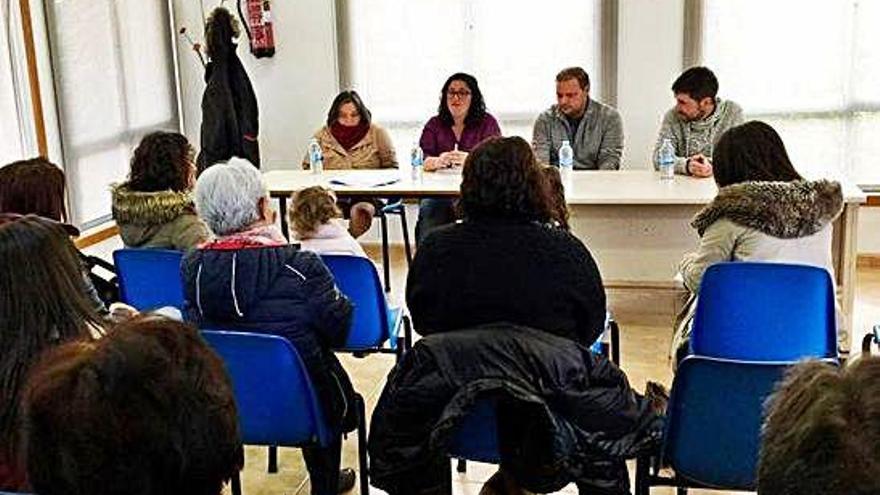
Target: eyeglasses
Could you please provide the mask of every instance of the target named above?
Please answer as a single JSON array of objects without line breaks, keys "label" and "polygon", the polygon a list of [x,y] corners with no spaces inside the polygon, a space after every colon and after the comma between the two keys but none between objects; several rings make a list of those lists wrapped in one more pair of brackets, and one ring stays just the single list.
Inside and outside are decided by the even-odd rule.
[{"label": "eyeglasses", "polygon": [[452,98],[457,97],[461,99],[468,98],[471,94],[471,92],[467,90],[449,90],[446,94],[448,98]]}]

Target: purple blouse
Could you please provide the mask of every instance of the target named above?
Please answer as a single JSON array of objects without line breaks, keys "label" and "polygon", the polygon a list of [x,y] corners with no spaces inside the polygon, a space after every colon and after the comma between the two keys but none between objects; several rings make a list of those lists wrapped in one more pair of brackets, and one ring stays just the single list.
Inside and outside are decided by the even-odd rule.
[{"label": "purple blouse", "polygon": [[457,143],[459,151],[469,152],[481,142],[487,138],[501,135],[501,131],[495,118],[487,113],[479,124],[466,126],[462,133],[460,141],[456,139],[451,127],[444,125],[438,116],[434,116],[428,121],[423,130],[419,143],[425,157],[438,157],[442,152],[452,151]]}]

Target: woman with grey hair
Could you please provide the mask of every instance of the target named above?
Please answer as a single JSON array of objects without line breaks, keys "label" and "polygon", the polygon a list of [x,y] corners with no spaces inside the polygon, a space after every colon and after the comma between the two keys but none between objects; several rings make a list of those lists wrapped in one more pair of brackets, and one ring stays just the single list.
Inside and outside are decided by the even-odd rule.
[{"label": "woman with grey hair", "polygon": [[233,330],[280,335],[289,340],[303,359],[327,420],[334,433],[334,441],[328,447],[309,447],[301,449],[310,475],[313,495],[332,495],[349,490],[354,485],[355,475],[352,469],[339,470],[341,455],[341,435],[356,428],[355,394],[350,380],[331,349],[344,345],[349,330],[352,307],[347,298],[340,294],[329,271],[317,255],[289,244],[274,223],[275,215],[259,171],[244,159],[233,158],[227,162],[214,165],[205,170],[197,181],[195,192],[196,210],[217,238],[186,255],[182,265],[182,277],[185,283],[185,318],[202,328]]}]

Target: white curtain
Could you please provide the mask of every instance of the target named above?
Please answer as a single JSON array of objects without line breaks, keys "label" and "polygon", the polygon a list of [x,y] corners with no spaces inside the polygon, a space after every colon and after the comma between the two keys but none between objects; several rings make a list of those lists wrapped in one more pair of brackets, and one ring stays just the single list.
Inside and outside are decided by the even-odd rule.
[{"label": "white curtain", "polygon": [[0,0],[0,137],[0,166],[18,160],[31,157],[37,154],[33,131],[33,121],[31,112],[21,29],[21,20],[18,3],[11,0]]},{"label": "white curtain", "polygon": [[880,183],[880,168],[876,164],[880,149],[880,64],[880,0],[820,0],[807,2],[800,0],[705,0],[702,55],[704,63],[715,71],[719,78],[721,96],[740,102],[749,117],[765,120],[780,132],[796,167],[808,176],[848,177],[860,184]]}]

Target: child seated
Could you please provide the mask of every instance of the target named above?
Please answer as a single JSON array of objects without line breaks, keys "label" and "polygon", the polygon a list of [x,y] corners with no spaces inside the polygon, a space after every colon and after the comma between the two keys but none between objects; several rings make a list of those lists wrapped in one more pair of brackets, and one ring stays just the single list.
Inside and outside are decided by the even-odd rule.
[{"label": "child seated", "polygon": [[337,254],[367,257],[365,251],[349,232],[343,223],[341,210],[337,207],[335,194],[330,190],[320,186],[313,186],[298,191],[293,194],[289,218],[293,236],[301,245],[302,249],[311,251],[321,254]]}]

